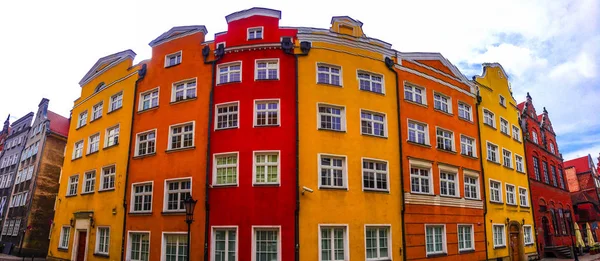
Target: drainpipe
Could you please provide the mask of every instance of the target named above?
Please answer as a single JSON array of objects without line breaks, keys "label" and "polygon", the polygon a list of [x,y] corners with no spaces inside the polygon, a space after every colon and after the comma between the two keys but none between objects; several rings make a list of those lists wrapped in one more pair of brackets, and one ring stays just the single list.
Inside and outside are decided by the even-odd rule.
[{"label": "drainpipe", "polygon": [[[539,248],[539,244],[537,236],[536,219],[535,209],[533,205],[533,199],[531,185],[531,181],[529,175],[529,173],[526,173],[527,177],[528,184],[529,190],[529,199],[532,216],[533,222],[533,226],[532,237],[536,236],[535,237],[535,240],[536,252],[539,258],[540,254],[539,252],[538,254]],[[526,140],[524,131],[519,118],[519,126],[521,130],[521,136],[524,153],[524,158],[525,156],[524,163],[528,162],[527,161],[528,157],[527,151],[525,147]],[[575,233],[574,229],[573,231],[572,230],[573,234]],[[572,218],[574,214],[575,213],[573,213]]]},{"label": "drainpipe", "polygon": [[[483,143],[481,135],[481,126],[479,126],[479,109],[482,99],[478,92],[476,98],[476,106],[475,115],[478,122],[478,138],[480,142],[479,157],[481,169],[481,184],[483,189],[480,190],[482,195],[484,211],[484,224],[485,246],[486,260],[490,259],[488,253],[487,230],[487,201],[485,185],[485,173],[483,165]],[[477,83],[473,77],[473,82],[477,84]]]},{"label": "drainpipe", "polygon": [[205,214],[204,255],[204,261],[208,261],[209,255],[208,251],[209,229],[210,229],[209,222],[210,205],[209,200],[209,194],[210,184],[209,186],[210,169],[209,165],[211,156],[211,138],[213,117],[214,95],[214,88],[216,84],[215,76],[216,72],[216,64],[222,57],[224,53],[224,48],[218,48],[217,51],[216,58],[211,61],[207,61],[208,56],[210,52],[210,49],[207,44],[203,49],[202,53],[204,61],[204,64],[211,64],[211,89],[209,97],[209,101],[207,129],[208,129],[207,136],[207,143],[205,169]]},{"label": "drainpipe", "polygon": [[389,70],[395,74],[396,86],[396,98],[397,120],[398,127],[399,161],[400,185],[400,190],[402,199],[401,204],[401,210],[402,228],[402,252],[403,260],[407,260],[406,253],[406,243],[405,218],[404,220],[405,214],[404,185],[404,178],[402,174],[403,170],[402,143],[402,138],[400,108],[400,100],[399,91],[400,93],[399,84],[399,77],[398,73],[394,68],[394,62],[390,57],[386,57],[384,62],[386,66]]}]

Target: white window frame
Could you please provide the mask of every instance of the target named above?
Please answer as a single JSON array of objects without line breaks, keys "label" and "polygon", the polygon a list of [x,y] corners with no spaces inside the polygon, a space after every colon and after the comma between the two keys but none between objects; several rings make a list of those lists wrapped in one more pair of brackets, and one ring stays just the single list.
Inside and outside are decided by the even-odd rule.
[{"label": "white window frame", "polygon": [[[280,63],[279,58],[273,58],[271,59],[257,59],[255,60],[255,64],[254,77],[255,81],[270,80],[279,80],[280,78]],[[274,78],[269,78],[269,70],[273,70],[274,69],[276,70],[276,77]],[[266,75],[264,79],[259,79],[259,70],[265,70]],[[264,68],[260,68],[258,67],[259,63],[266,63],[266,67]],[[268,66],[273,64],[275,64],[274,68],[272,68]]]},{"label": "white window frame", "polygon": [[506,99],[503,95],[499,94],[499,104],[504,107],[506,108]]},{"label": "white window frame", "polygon": [[[390,171],[389,170],[390,166],[388,161],[386,160],[372,158],[362,157],[361,160],[362,171],[361,172],[362,187],[363,191],[378,191],[389,192],[390,190],[390,174],[389,176]],[[374,178],[375,187],[373,188],[367,188],[365,185],[365,171],[373,172],[374,174],[373,178]],[[385,164],[386,168],[385,171],[381,170],[373,169],[365,169],[364,164],[365,162],[376,163],[381,163]],[[386,180],[386,188],[381,189],[377,187],[377,174],[385,174]]]},{"label": "white window frame", "polygon": [[[533,233],[533,229],[531,225],[523,225],[523,237],[524,235],[523,241],[525,246],[533,245],[535,240],[534,237]],[[528,228],[529,232],[529,242],[526,233],[526,228]]]},{"label": "white window frame", "polygon": [[[96,170],[90,170],[83,173],[83,183],[81,189],[81,194],[95,193],[96,181]],[[87,190],[88,180],[91,184],[92,182],[91,190]],[[86,175],[90,173],[93,173],[93,178],[88,179]]]},{"label": "white window frame", "polygon": [[[276,185],[280,185],[281,181],[281,150],[259,150],[257,151],[253,151],[253,167],[252,172],[253,186]],[[273,155],[273,154],[277,155],[277,164],[276,162],[277,170],[277,182],[267,182],[268,176],[266,167],[274,165],[274,164],[266,162],[258,164],[256,161],[256,156],[259,155]],[[260,182],[262,183],[257,182],[257,174],[256,170],[259,165],[265,168],[265,182]],[[266,161],[268,160],[265,158]]]},{"label": "white window frame", "polygon": [[[63,225],[61,228],[59,243],[58,249],[67,249],[69,248],[69,244],[70,238],[71,227],[67,225]],[[65,239],[65,232],[69,233],[68,234],[66,237],[66,242]],[[7,222],[8,220],[4,221]],[[66,229],[67,231],[64,230]],[[6,233],[1,233],[4,234]]]},{"label": "white window frame", "polygon": [[[427,92],[426,88],[419,86],[416,85],[405,81],[404,84],[404,90],[403,94],[404,96],[404,100],[409,102],[427,106]],[[417,95],[415,91],[414,90],[416,89],[420,89],[421,91],[420,95],[421,97],[421,102],[416,101],[416,97]],[[411,93],[413,97],[413,99],[408,99],[406,93],[407,91]],[[408,87],[412,88],[409,90],[405,89]]]},{"label": "white window frame", "polygon": [[[506,233],[505,224],[493,223],[492,226],[493,248],[495,249],[498,248],[506,247]],[[502,244],[496,244],[496,237],[495,230],[494,232],[495,227],[502,227],[502,232],[503,230],[502,237]]]},{"label": "white window frame", "polygon": [[[98,152],[100,148],[100,134],[99,132],[89,136],[88,141],[88,145],[87,154]],[[97,135],[97,139],[94,143],[92,138],[96,137]],[[91,147],[95,144],[96,145],[95,150],[92,151],[93,148]]]},{"label": "white window frame", "polygon": [[[317,103],[317,129],[320,130],[325,130],[341,132],[345,132],[346,130],[346,107],[344,106],[337,105],[325,103]],[[325,128],[321,127],[321,117],[322,113],[319,110],[320,107],[327,107],[331,108],[338,109],[340,110],[340,114],[339,116],[334,114],[327,113],[323,113],[324,116],[336,117],[340,117],[340,130],[338,130],[331,128]]]},{"label": "white window frame", "polygon": [[[490,126],[491,127],[496,128],[495,112],[494,114],[491,110],[484,108],[482,108],[483,120],[484,125]],[[487,111],[490,115],[491,113],[491,120],[490,118],[492,124],[490,125],[487,121],[489,117],[487,117],[486,113]]]},{"label": "white window frame", "polygon": [[[165,261],[166,259],[166,249],[167,243],[166,236],[170,235],[177,236],[182,236],[182,235],[187,237],[191,236],[186,232],[178,231],[162,231],[161,244],[161,252],[160,261]],[[176,260],[179,260],[178,256],[179,252],[179,244],[177,244],[177,247]],[[186,255],[186,260],[190,260],[191,259],[187,256],[187,252],[182,254]],[[150,254],[149,256],[149,260],[153,260],[150,258]],[[187,245],[187,242],[181,242],[186,244]],[[191,243],[191,237],[190,239],[190,245]],[[191,247],[187,246],[187,248]]]},{"label": "white window frame", "polygon": [[[103,101],[100,101],[100,102],[94,105],[93,104],[92,111],[92,116],[90,122],[98,119],[102,117],[103,115]],[[95,115],[98,113],[99,113],[99,115]]]},{"label": "white window frame", "polygon": [[[157,146],[157,141],[158,137],[157,133],[157,129],[150,129],[152,130],[143,131],[136,134],[135,139],[135,147],[134,156],[143,156],[156,154]],[[140,136],[145,135],[152,134],[150,133],[154,133],[154,138],[155,139],[151,140],[147,138],[144,142],[140,141]],[[140,146],[142,143],[146,144],[146,153],[142,154],[139,153]],[[151,142],[154,142],[154,148],[152,153],[148,152],[149,145],[147,145]]]},{"label": "white window frame", "polygon": [[[519,186],[518,188],[519,198],[519,205],[522,207],[530,207],[529,200],[529,196],[528,189],[524,187]],[[524,190],[525,194],[521,193],[521,190]],[[525,201],[525,202],[522,201],[524,195]],[[523,204],[524,203],[526,204]]]},{"label": "white window frame", "polygon": [[[358,89],[362,91],[367,91],[371,92],[385,95],[386,91],[385,88],[385,78],[383,74],[376,73],[358,69],[357,72],[356,77],[358,84]],[[381,84],[381,92],[373,91],[373,86],[374,82],[375,84],[377,83]],[[369,89],[362,89],[361,86],[361,81],[365,81],[369,83]],[[360,74],[364,74],[369,76],[369,79],[359,77]],[[372,78],[375,77],[380,77],[382,81],[378,82]]]},{"label": "white window frame", "polygon": [[[155,199],[153,194],[155,189],[154,188],[154,181],[143,181],[145,182],[140,182],[132,183],[131,187],[130,208],[130,213],[152,213],[153,209],[153,203],[154,199]],[[135,190],[136,186],[147,186],[145,185],[149,185],[153,188],[151,192],[146,192],[144,191],[140,193],[136,193]],[[142,210],[135,210],[135,197],[137,196],[141,196],[142,198]],[[150,210],[143,210],[143,206],[145,202],[144,197],[144,196],[149,195],[151,196],[150,205]]]},{"label": "white window frame", "polygon": [[[214,129],[215,130],[220,130],[231,129],[240,128],[240,101],[234,101],[232,102],[220,103],[215,105]],[[224,113],[219,113],[218,110],[220,108],[228,108],[232,106],[237,106],[237,110],[235,113],[228,110],[228,112]],[[227,117],[227,127],[218,127],[219,119],[220,116],[224,116]],[[229,126],[229,116],[231,116],[232,115],[237,115],[236,125],[234,126]]]},{"label": "white window frame", "polygon": [[[112,164],[104,166],[101,169],[100,179],[100,183],[98,191],[101,191],[114,190],[116,186],[117,181],[116,179],[116,175],[117,169],[116,164]],[[110,186],[110,178],[112,177],[114,182],[112,187],[104,187],[104,179],[108,179]],[[105,169],[111,169],[109,168],[114,167],[115,172],[113,173],[105,174]]]},{"label": "white window frame", "polygon": [[[426,123],[410,119],[408,119],[407,122],[407,141],[418,144],[430,146],[430,144],[429,125]],[[418,135],[421,131],[415,128],[410,128],[410,127],[411,122],[412,123],[416,125],[421,125],[425,127],[424,130],[424,143],[419,143],[418,140]],[[410,132],[411,130],[415,132],[415,136],[416,140],[411,142],[410,137]]]},{"label": "white window frame", "polygon": [[[458,114],[459,118],[465,120],[473,122],[473,113],[472,106],[464,102],[460,101],[458,101]],[[467,118],[461,117],[461,111],[463,111],[463,114],[468,114],[469,117]],[[468,110],[465,110],[464,108],[465,106],[468,107]],[[461,108],[461,106],[462,104],[463,108]]]},{"label": "white window frame", "polygon": [[536,130],[533,130],[531,131],[532,135],[532,139],[535,144],[539,144],[539,142]]},{"label": "white window frame", "polygon": [[[217,75],[214,77],[218,77],[216,79],[217,85],[221,84],[232,83],[241,83],[243,80],[243,76],[242,71],[243,73],[242,61],[234,61],[230,62],[217,65]],[[225,82],[221,82],[221,74],[220,69],[224,67],[228,68],[227,72],[223,73],[227,75],[227,81]],[[239,73],[239,77],[240,77],[239,81],[232,81],[231,79],[231,75],[235,73]],[[238,70],[234,70],[232,71],[230,67],[234,66],[238,64],[240,68],[238,72]]]},{"label": "white window frame", "polygon": [[[516,206],[517,204],[517,189],[515,185],[507,183],[505,183],[506,204],[508,205],[512,205]],[[512,187],[512,192],[509,191],[509,187]],[[510,200],[511,198],[510,196],[512,196],[512,201]]]},{"label": "white window frame", "polygon": [[[414,164],[409,162],[409,166],[410,188],[411,186],[410,193],[413,194],[418,194],[433,195],[434,193],[434,188],[433,175],[432,171],[433,169],[431,165],[427,166],[424,165],[426,164]],[[421,176],[419,171],[419,175],[416,175],[411,172],[413,168],[421,170],[427,170],[428,172],[428,176],[427,176],[429,192],[425,192],[421,191],[422,184],[421,183],[422,179],[425,179],[425,177]],[[412,180],[413,176],[415,178],[419,178],[419,191],[413,191],[412,186]]]},{"label": "white window frame", "polygon": [[[385,113],[378,112],[362,109],[360,109],[360,113],[359,117],[360,117],[361,126],[360,130],[362,135],[368,135],[378,137],[387,137],[388,135],[387,118],[387,114]],[[363,131],[362,125],[363,121],[370,123],[371,123],[371,127],[372,133],[368,133],[364,132]],[[374,123],[382,124],[383,126],[383,135],[379,135],[375,133]],[[377,116],[375,115],[383,117],[383,121],[378,121],[374,119],[373,120],[373,116]],[[362,116],[363,113],[371,115],[371,119],[363,119]]]},{"label": "white window frame", "polygon": [[[450,151],[455,152],[456,150],[455,137],[454,132],[444,128],[438,127],[436,125],[436,148],[442,150],[446,151]],[[445,149],[447,148],[439,148],[440,144],[438,140],[438,138],[442,138],[443,141],[449,140],[451,144],[451,146],[450,150]],[[452,137],[448,138],[442,135],[441,137],[438,133],[438,131],[447,132],[451,134],[451,136]],[[445,143],[444,146],[445,147]]]},{"label": "white window frame", "polygon": [[556,154],[554,144],[551,142],[549,142],[549,145],[550,151],[552,154]]},{"label": "white window frame", "polygon": [[[182,50],[179,51],[165,55],[165,68],[174,66],[182,63]],[[170,59],[173,57],[177,58],[174,64],[170,64]]]},{"label": "white window frame", "polygon": [[[281,126],[281,104],[280,99],[255,99],[253,103],[253,127],[266,127]],[[258,104],[270,104],[272,103],[276,103],[277,105],[277,110],[269,109],[267,105],[267,108],[263,110],[258,111],[257,106]],[[273,112],[276,111],[277,113],[277,123],[275,124],[269,124],[268,121],[268,116],[269,112]],[[265,124],[263,125],[258,125],[258,115],[256,115],[260,112],[265,112]],[[239,124],[239,117],[238,119],[238,126]],[[238,107],[238,112],[239,110],[239,105]]]},{"label": "white window frame", "polygon": [[[216,260],[216,232],[220,230],[222,231],[226,231],[226,236],[225,253],[226,251],[225,257],[225,261],[237,261],[239,258],[239,231],[238,226],[212,226],[211,229],[211,247],[210,260]],[[230,251],[228,242],[229,240],[229,236],[227,232],[231,232],[229,231],[234,231],[236,232],[235,237],[235,259],[233,260],[229,260],[228,254],[226,253]]]},{"label": "white window frame", "polygon": [[[370,261],[375,261],[392,260],[392,246],[391,224],[365,224],[364,227],[365,256],[365,260]],[[367,230],[375,228],[377,235],[376,244],[377,244],[376,248],[378,257],[372,258],[367,258]],[[387,257],[379,257],[380,251],[381,246],[379,245],[380,241],[379,233],[381,229],[386,229],[387,231],[386,235],[387,239]]]},{"label": "white window frame", "polygon": [[[325,229],[343,229],[344,235],[344,245],[343,243],[344,251],[344,261],[350,260],[349,237],[349,230],[347,224],[318,224],[318,261],[323,260],[322,253],[322,230]],[[332,257],[334,256],[334,245],[333,241],[335,236],[331,235],[332,241],[330,244],[331,245]],[[333,235],[333,230],[331,232]],[[366,250],[365,255],[366,257]]]},{"label": "white window frame", "polygon": [[[438,168],[439,170],[439,177],[440,195],[446,197],[460,197],[461,194],[459,188],[459,176],[457,171],[449,171],[448,169],[444,168]],[[446,182],[448,187],[449,186],[451,182],[452,184],[454,188],[455,195],[447,194],[442,194],[442,181]],[[450,174],[455,176],[455,180],[454,181],[450,181],[448,178],[442,179],[442,173],[446,174],[446,175]],[[449,191],[450,187],[447,188],[449,193]]]},{"label": "white window frame", "polygon": [[[434,91],[433,90],[434,105],[434,109],[441,112],[449,114],[453,114],[452,98],[449,96],[440,92]],[[444,103],[443,100],[439,99],[440,100],[436,99],[436,95],[440,96],[440,98],[445,98],[447,101]],[[435,103],[438,102],[440,103],[440,108],[435,108]],[[444,104],[447,106],[447,110],[449,111],[445,111],[442,109]]]},{"label": "white window frame", "polygon": [[[190,79],[186,79],[172,83],[171,88],[171,103],[187,101],[188,100],[197,98],[198,87],[198,83],[197,78],[188,78]],[[182,84],[183,88],[182,90],[183,94],[182,99],[178,100],[177,99],[177,92],[176,88]],[[192,90],[193,88],[194,92],[193,96],[188,96],[188,90]],[[188,85],[194,82],[194,86],[192,88]]]},{"label": "white window frame", "polygon": [[[447,252],[447,235],[446,224],[424,224],[425,245],[426,257],[442,254],[446,254]],[[427,252],[427,246],[426,248],[427,240],[426,242],[427,234],[427,228],[430,227],[442,227],[442,251],[440,252]],[[435,238],[435,235],[432,237]],[[435,242],[434,245],[435,247]]]},{"label": "white window frame", "polygon": [[[263,26],[259,26],[257,27],[253,27],[247,28],[247,40],[257,40],[264,39],[264,28]],[[257,37],[256,34],[259,30],[260,32],[260,37]],[[251,39],[251,34],[252,32],[254,36]]]},{"label": "white window frame", "polygon": [[[72,157],[72,159],[77,159],[83,157],[84,144],[84,140],[83,139],[74,143]],[[79,148],[78,144],[82,144],[81,145]]]},{"label": "white window frame", "polygon": [[[87,124],[88,112],[87,110],[84,111],[79,113],[78,118],[78,123],[77,128],[80,128],[86,125]],[[13,142],[13,148],[15,143],[16,142]]]},{"label": "white window frame", "polygon": [[281,244],[282,240],[281,235],[281,226],[252,226],[251,240],[252,244],[251,253],[251,261],[256,261],[256,246],[255,235],[257,230],[275,230],[278,232],[277,241],[277,255],[278,253],[277,261],[282,261],[282,249]]},{"label": "white window frame", "polygon": [[[109,100],[110,101],[109,108],[109,112],[115,111],[123,106],[123,91],[121,91],[111,96]],[[119,106],[116,106],[117,104]],[[120,102],[120,106],[119,104]],[[115,106],[113,106],[114,104]]]},{"label": "white window frame", "polygon": [[[475,185],[474,185],[476,189],[477,197],[467,197],[465,192],[462,192],[465,194],[463,194],[466,199],[476,200],[480,200],[481,198],[480,181],[480,177],[477,175],[467,174],[463,172],[463,183],[466,183],[466,179],[464,178],[468,178],[475,179],[476,183]],[[467,185],[463,184],[463,188],[466,189],[467,187]],[[473,186],[473,184],[469,184],[468,186]]]},{"label": "white window frame", "polygon": [[[521,156],[517,154],[514,154],[515,160],[515,167],[517,172],[525,173],[524,172],[524,158]],[[518,160],[519,159],[521,160]]]},{"label": "white window frame", "polygon": [[[95,254],[109,255],[110,243],[110,227],[108,226],[97,226],[96,233],[95,252]],[[108,235],[106,239],[107,240],[106,245],[106,251],[100,251],[100,237],[101,235],[100,230],[102,229],[107,229],[108,231]]]},{"label": "white window frame", "polygon": [[[475,250],[475,244],[474,233],[475,233],[473,224],[457,224],[457,243],[459,252],[470,251]],[[470,237],[471,243],[472,248],[461,248],[460,245],[460,237],[459,235],[461,226],[462,227],[470,227],[471,229]]]},{"label": "white window frame", "polygon": [[[184,177],[168,179],[165,179],[163,183],[164,183],[163,198],[163,212],[185,212],[185,208],[179,209],[173,209],[169,210],[168,207],[168,197],[169,193],[168,184],[174,182],[182,182],[189,181],[190,183],[189,193],[191,197],[192,196],[193,190],[193,180],[191,176],[188,177]],[[171,193],[177,193],[178,195],[178,199],[181,201],[186,200],[181,198],[181,194],[187,192],[187,189],[181,189],[181,187]]]},{"label": "white window frame", "polygon": [[[461,154],[464,155],[471,157],[477,158],[477,144],[476,139],[466,135],[462,134],[460,134]],[[470,155],[463,150],[463,144],[466,148],[470,147],[471,149],[472,155]],[[464,143],[463,141],[463,137],[472,141],[472,144]]]},{"label": "white window frame", "polygon": [[[132,234],[148,235],[148,261],[150,260],[150,256],[152,247],[150,247],[151,241],[151,232],[149,231],[138,231],[128,230],[127,237],[127,248],[126,257],[128,261],[142,261],[142,259],[132,259],[131,255],[133,250],[132,247]],[[143,243],[139,242],[140,249],[138,250],[140,253],[140,258],[141,256],[142,248],[142,244]]]},{"label": "white window frame", "polygon": [[[195,144],[195,134],[196,130],[195,125],[195,121],[187,121],[189,122],[185,122],[174,124],[169,126],[168,143],[168,150],[176,150],[194,148]],[[182,127],[182,132],[178,134],[181,138],[180,142],[180,147],[178,148],[172,148],[173,129],[178,127]],[[185,126],[190,124],[191,122],[192,128],[192,132],[191,130],[192,138],[192,142],[191,146],[184,146],[184,135],[188,133],[188,132],[183,131]]]},{"label": "white window frame", "polygon": [[[70,176],[69,175],[67,190],[66,196],[73,196],[77,195],[78,190],[79,178],[79,174],[75,174]],[[74,193],[71,193],[72,189],[70,187],[74,185],[75,186]],[[72,178],[75,177],[77,178],[73,181]]]},{"label": "white window frame", "polygon": [[[343,71],[341,66],[337,65],[329,64],[325,63],[317,62],[315,67],[316,71],[316,83],[319,84],[325,84],[333,86],[343,87]],[[325,74],[329,77],[327,82],[320,82],[319,80],[319,76],[320,72],[321,74]],[[339,80],[339,84],[335,84],[332,80],[332,76],[338,76]],[[319,71],[319,67],[327,67],[329,71],[325,72],[323,71]],[[335,73],[331,72],[331,68],[338,69],[340,73]]]},{"label": "white window frame", "polygon": [[[491,142],[487,141],[486,142],[486,159],[489,161],[497,163],[500,163],[499,146]],[[487,147],[490,145],[495,146],[495,150],[493,151],[495,154],[496,160],[493,160],[490,155],[490,149]]]},{"label": "white window frame", "polygon": [[[510,127],[511,125],[508,120],[507,120],[501,116],[499,116],[500,120],[500,132],[506,135],[511,136],[511,129]],[[506,131],[504,131],[504,128],[506,128]],[[505,123],[507,124],[504,124]]]},{"label": "white window frame", "polygon": [[513,124],[512,127],[512,135],[513,139],[517,141],[521,141],[520,128]]},{"label": "white window frame", "polygon": [[[491,179],[489,179],[489,185],[490,195],[490,199],[489,197],[490,202],[499,203],[504,203],[503,200],[504,199],[503,194],[504,196],[503,191],[502,182],[497,180]],[[497,183],[499,184],[498,189],[498,200],[493,200],[492,196],[493,194],[493,190],[497,190],[496,189],[492,187],[492,183]]]},{"label": "white window frame", "polygon": [[[138,111],[142,111],[149,110],[153,108],[158,107],[160,103],[160,98],[159,100],[160,94],[160,87],[157,87],[141,93],[140,92],[139,98]],[[149,107],[145,109],[144,108],[144,102],[148,100],[149,106]],[[155,98],[156,100],[156,106],[152,106],[152,102]],[[150,95],[150,99],[144,99],[144,96],[149,94]],[[156,92],[156,96],[153,95],[154,92]]]},{"label": "white window frame", "polygon": [[[319,189],[337,189],[348,190],[348,159],[346,155],[338,155],[332,154],[318,153],[317,161],[318,171],[317,175],[318,181],[318,185]],[[321,165],[321,161],[323,157],[334,159],[342,159],[342,168],[341,166],[342,173],[342,178],[343,186],[334,186],[333,170],[331,176],[331,185],[323,185],[322,182],[321,177],[323,166]],[[339,169],[339,167],[334,167],[330,165],[328,168],[333,169]]]},{"label": "white window frame", "polygon": [[[106,128],[105,135],[104,144],[104,148],[110,147],[112,146],[116,146],[119,144],[120,128],[120,124],[119,124]],[[110,136],[110,132],[114,130],[118,130],[111,135]],[[109,143],[113,142],[112,143],[112,144]]]},{"label": "white window frame", "polygon": [[[231,152],[213,153],[213,162],[212,166],[213,171],[212,178],[212,185],[216,187],[217,186],[239,186],[239,153],[238,151],[235,151]],[[232,156],[235,155],[236,159],[236,165],[235,163],[236,171],[236,183],[217,184],[217,158],[220,157],[225,157]],[[231,164],[225,164],[229,166],[223,166],[226,167],[233,167],[233,165]]]},{"label": "white window frame", "polygon": [[[514,168],[513,159],[513,154],[510,150],[503,148],[502,151],[502,159],[503,163],[502,163],[504,167],[511,168],[511,169]],[[508,166],[507,164],[505,152],[507,152],[509,153],[508,158]]]}]

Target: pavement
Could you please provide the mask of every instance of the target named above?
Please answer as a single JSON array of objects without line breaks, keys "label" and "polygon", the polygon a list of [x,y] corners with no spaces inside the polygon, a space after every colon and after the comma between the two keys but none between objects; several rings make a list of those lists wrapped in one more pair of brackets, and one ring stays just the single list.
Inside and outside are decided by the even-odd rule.
[{"label": "pavement", "polygon": [[[32,261],[32,259],[31,257],[27,258],[19,257],[10,255],[2,254],[0,252],[0,261]],[[43,258],[34,258],[33,261],[44,261],[47,259]]]},{"label": "pavement", "polygon": [[[579,256],[579,261],[600,261],[600,255],[591,255],[587,254],[583,256]],[[573,259],[569,259],[551,258],[543,258],[542,261],[558,261],[575,260]]]}]

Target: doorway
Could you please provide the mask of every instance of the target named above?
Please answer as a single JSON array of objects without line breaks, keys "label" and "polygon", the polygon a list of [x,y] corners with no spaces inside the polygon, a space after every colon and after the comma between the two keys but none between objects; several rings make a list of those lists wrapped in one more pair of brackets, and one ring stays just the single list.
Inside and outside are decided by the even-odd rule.
[{"label": "doorway", "polygon": [[520,239],[522,238],[521,233],[520,225],[517,223],[511,222],[510,226],[509,227],[509,236],[510,256],[510,260],[513,261],[520,261],[522,260],[523,252],[523,241]]},{"label": "doorway", "polygon": [[548,218],[544,216],[543,218],[542,216],[542,224],[544,240],[545,246],[552,246],[552,238],[550,234],[550,227]]},{"label": "doorway", "polygon": [[87,231],[83,230],[82,231],[78,231],[77,249],[76,254],[76,261],[84,261],[85,259],[86,251]]}]

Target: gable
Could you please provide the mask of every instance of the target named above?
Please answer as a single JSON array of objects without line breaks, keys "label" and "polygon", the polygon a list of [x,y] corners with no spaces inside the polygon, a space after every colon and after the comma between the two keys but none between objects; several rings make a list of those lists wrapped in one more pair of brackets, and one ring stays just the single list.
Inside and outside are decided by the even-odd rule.
[{"label": "gable", "polygon": [[169,30],[150,42],[149,44],[152,48],[166,42],[186,36],[200,32],[205,35],[208,33],[206,27],[202,25],[193,25],[191,26],[182,26],[174,27]]},{"label": "gable", "polygon": [[122,61],[129,59],[134,60],[136,55],[136,53],[129,49],[124,51],[113,54],[100,58],[85,75],[80,81],[79,84],[82,87],[88,83],[99,75],[103,72],[117,65]]},{"label": "gable", "polygon": [[363,23],[350,17],[346,16],[337,16],[333,17],[332,16],[330,31],[341,34],[348,35],[355,37],[365,37],[362,27]]},{"label": "gable", "polygon": [[417,60],[417,62],[424,64],[430,67],[432,67],[445,73],[451,75],[453,75],[452,71],[441,62],[442,61],[436,60]]}]

